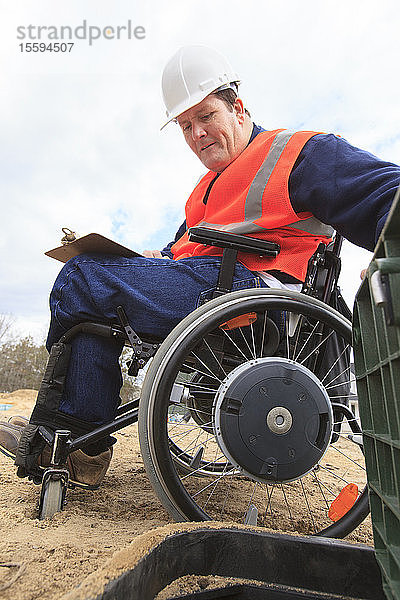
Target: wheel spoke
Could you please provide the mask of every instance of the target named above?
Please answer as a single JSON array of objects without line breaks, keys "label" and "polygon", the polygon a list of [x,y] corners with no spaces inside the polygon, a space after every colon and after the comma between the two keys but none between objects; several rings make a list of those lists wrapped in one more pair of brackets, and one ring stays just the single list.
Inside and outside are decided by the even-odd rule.
[{"label": "wheel spoke", "polygon": [[209,392],[213,394],[215,394],[217,390],[217,388],[213,388],[207,387],[203,385],[193,382],[189,382],[187,385],[190,391],[192,389],[190,388],[195,388],[198,390]]},{"label": "wheel spoke", "polygon": [[183,363],[183,365],[182,366],[188,369],[191,369],[193,373],[199,374],[204,376],[207,377],[211,377],[221,383],[221,380],[217,377],[212,374],[208,373],[206,373],[197,368],[195,368],[187,364]]},{"label": "wheel spoke", "polygon": [[288,510],[290,520],[293,520],[291,510],[286,496],[285,487],[282,483],[281,486],[281,487],[284,498],[284,500]]},{"label": "wheel spoke", "polygon": [[314,470],[313,472],[313,476],[320,490],[322,496],[324,500],[326,508],[329,510],[329,504],[325,496],[321,483]]},{"label": "wheel spoke", "polygon": [[339,480],[347,485],[350,483],[350,482],[342,477],[336,473],[335,474],[332,470],[325,466],[321,465],[320,464],[320,468],[325,471],[329,473],[332,477],[338,480]]},{"label": "wheel spoke", "polygon": [[193,356],[209,371],[209,374],[205,376],[210,376],[212,377],[221,383],[222,381],[222,379],[221,379],[215,375],[211,369],[196,355],[194,351],[192,351]]},{"label": "wheel spoke", "polygon": [[225,377],[227,377],[227,374],[224,369],[221,362],[219,361],[214,352],[205,339],[203,339],[204,344],[205,344],[213,357],[215,361],[219,366],[223,372]]},{"label": "wheel spoke", "polygon": [[[218,481],[215,481],[211,491],[207,498],[206,502],[203,505],[203,509],[205,509],[207,505],[214,493],[216,489]],[[226,472],[227,465],[225,465],[223,472],[221,476],[223,478]]]},{"label": "wheel spoke", "polygon": [[307,505],[308,512],[310,516],[314,532],[316,531],[316,529],[313,516],[308,500],[307,495],[304,488],[303,481],[304,480],[300,479],[300,482],[303,494],[304,497]]},{"label": "wheel spoke", "polygon": [[289,329],[287,325],[286,327],[285,335],[286,345],[286,357],[289,358],[290,358],[290,348],[289,333]]},{"label": "wheel spoke", "polygon": [[303,321],[303,317],[294,313],[288,313],[287,316],[286,333],[287,331],[287,344],[288,348],[287,357],[291,359],[289,348],[289,332],[290,326],[289,324],[291,316],[297,319],[297,323],[295,328],[295,332],[296,336],[293,346],[293,351],[292,356],[293,360],[296,355],[297,346],[299,341],[300,334],[301,328],[301,324]]},{"label": "wheel spoke", "polygon": [[[203,470],[207,470],[207,467],[212,466],[214,466],[217,462],[224,458],[224,462],[219,463],[222,464],[227,464],[226,462],[226,458],[224,454],[220,454],[220,455],[215,458],[215,459],[205,462],[199,468],[192,470],[188,473],[182,476],[181,479],[183,480],[189,477],[191,477]],[[234,467],[231,472],[234,472]]]},{"label": "wheel spoke", "polygon": [[[181,434],[178,440],[176,441],[181,441],[182,439],[188,435],[193,431],[195,431],[199,429],[199,426],[197,425],[190,428],[190,429],[185,431],[185,433]],[[212,421],[209,421],[208,424],[211,425],[212,423]],[[207,425],[206,423],[205,425]]]},{"label": "wheel spoke", "polygon": [[[193,497],[196,497],[210,487],[213,486],[217,485],[221,480],[234,473],[235,469],[234,468],[230,471],[228,471],[224,473],[218,477],[213,481],[207,485],[200,489],[200,490],[193,494]],[[189,475],[185,476],[183,477],[188,477]],[[192,475],[194,474],[189,474]]]},{"label": "wheel spoke", "polygon": [[196,444],[195,441],[191,443],[183,449],[182,449],[180,453],[174,455],[175,458],[180,458],[183,456],[187,455],[189,451],[193,452],[194,451],[201,448],[205,448],[208,440],[204,441],[201,441]]},{"label": "wheel spoke", "polygon": [[[199,437],[200,439],[201,432],[199,431],[196,438],[186,447],[185,451],[186,455],[189,451],[192,453],[196,450],[197,450],[196,454],[193,458],[197,457],[199,452],[205,453],[204,452],[205,446],[203,441],[199,442]],[[193,467],[192,463],[190,467]],[[202,454],[201,457],[202,459]]]},{"label": "wheel spoke", "polygon": [[[347,344],[342,351],[337,359],[333,363],[330,368],[326,373],[321,379],[321,383],[322,383],[326,386],[335,381],[337,377],[341,376],[342,373],[340,373],[333,379],[326,384],[325,380],[329,374],[339,362],[342,358],[345,353],[350,349],[350,345],[348,344]],[[351,367],[347,367],[343,372],[343,373],[347,371]]]},{"label": "wheel spoke", "polygon": [[303,345],[297,355],[293,354],[293,360],[294,360],[298,361],[299,357],[309,342],[312,338],[319,324],[317,323],[316,323],[303,344]]},{"label": "wheel spoke", "polygon": [[299,361],[299,364],[303,364],[324,344],[325,344],[328,339],[332,336],[334,332],[332,330],[324,339],[319,342],[315,348],[301,361]]},{"label": "wheel spoke", "polygon": [[265,340],[266,327],[267,321],[267,311],[264,311],[263,325],[262,330],[261,344],[260,349],[260,358],[263,357],[263,352]]},{"label": "wheel spoke", "polygon": [[[222,522],[224,516],[227,503],[228,499],[231,498],[231,494],[234,480],[234,476],[232,476],[228,478],[229,485],[226,485],[226,479],[225,481],[225,485],[226,489],[220,514],[220,519]],[[225,465],[224,470],[225,471],[229,464],[230,463],[226,463],[226,467]]]},{"label": "wheel spoke", "polygon": [[[319,485],[322,487],[334,497],[338,496],[337,495],[337,493],[336,493],[327,486],[322,480],[318,479]],[[329,509],[329,503],[327,500],[328,507]]]},{"label": "wheel spoke", "polygon": [[239,327],[237,330],[239,331],[249,351],[251,357],[255,359],[256,358],[255,354],[253,354],[248,342],[245,335],[242,330],[242,327]]},{"label": "wheel spoke", "polygon": [[350,380],[342,382],[341,382],[337,384],[329,386],[325,386],[326,391],[327,390],[334,389],[334,388],[346,385],[349,385],[353,382]]},{"label": "wheel spoke", "polygon": [[253,524],[254,526],[254,523],[250,523],[251,519],[250,515],[252,511],[252,506],[254,506],[253,501],[252,503],[254,496],[255,492],[258,486],[258,482],[254,482],[253,488],[250,499],[249,499],[247,507],[246,514],[244,515],[243,522],[245,524]]},{"label": "wheel spoke", "polygon": [[254,330],[253,323],[250,323],[250,327],[252,340],[253,348],[253,354],[254,358],[257,358],[256,353],[255,338],[254,334]]},{"label": "wheel spoke", "polygon": [[246,362],[248,359],[248,357],[244,354],[242,350],[236,343],[226,330],[222,329],[222,330],[225,335],[229,340],[236,348],[245,360]]},{"label": "wheel spoke", "polygon": [[266,520],[268,512],[268,509],[270,509],[271,517],[273,521],[273,512],[271,504],[272,496],[274,490],[274,486],[272,485],[266,485],[266,492],[268,500],[267,505],[265,509],[264,517]]},{"label": "wheel spoke", "polygon": [[366,468],[350,457],[333,444],[332,443],[331,447],[334,451],[339,453],[355,465],[362,470],[366,472]]}]

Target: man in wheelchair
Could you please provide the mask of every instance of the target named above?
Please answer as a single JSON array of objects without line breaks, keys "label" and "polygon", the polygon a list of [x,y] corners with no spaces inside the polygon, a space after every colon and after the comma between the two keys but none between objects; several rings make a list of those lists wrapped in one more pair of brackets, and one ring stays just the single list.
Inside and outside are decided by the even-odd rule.
[{"label": "man in wheelchair", "polygon": [[[50,359],[30,422],[18,417],[0,426],[0,449],[15,460],[19,474],[40,482],[44,466],[55,463],[54,431],[69,430],[72,440],[83,438],[95,430],[101,434],[87,438],[91,442],[63,456],[71,484],[94,489],[100,485],[111,459],[114,440],[109,434],[120,426],[106,429],[118,414],[122,379],[118,360],[125,342],[135,349],[132,372],[144,364],[161,342],[187,315],[212,298],[229,291],[262,288],[305,291],[313,295],[315,288],[306,280],[337,232],[357,245],[373,250],[400,182],[400,168],[355,147],[336,135],[310,131],[266,130],[253,123],[238,94],[239,78],[222,55],[205,47],[191,46],[180,49],[167,63],[161,81],[168,122],[175,121],[181,129],[186,142],[207,169],[186,202],[186,218],[172,242],[161,251],[146,251],[143,257],[130,258],[96,254],[80,255],[68,261],[58,276],[50,296],[51,322],[47,342]],[[221,345],[225,333],[235,329],[234,315],[219,326],[215,358],[222,354],[221,369],[228,378],[247,346],[261,344],[278,336],[274,355],[283,356],[282,336],[292,325],[278,316],[283,313],[276,308],[274,317],[254,336],[231,333],[231,360]],[[203,402],[218,389],[210,381],[212,368],[201,366],[204,360],[199,353],[180,365],[200,391],[185,402],[206,432],[211,408],[202,419],[200,384],[204,386]],[[221,444],[233,463],[235,459],[228,447],[232,440],[222,434]],[[203,458],[193,453],[190,465],[202,464]],[[245,314],[263,315],[257,308]],[[224,270],[219,273],[224,248]],[[197,379],[191,375],[196,363]],[[311,377],[302,370],[301,378]],[[207,334],[202,346],[209,344]]]}]

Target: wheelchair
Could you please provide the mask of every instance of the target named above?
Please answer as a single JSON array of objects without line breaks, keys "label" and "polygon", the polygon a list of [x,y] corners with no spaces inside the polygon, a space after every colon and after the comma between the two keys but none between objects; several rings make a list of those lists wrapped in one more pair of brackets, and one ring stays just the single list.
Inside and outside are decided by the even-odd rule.
[{"label": "wheelchair", "polygon": [[301,292],[267,288],[251,288],[230,292],[238,251],[270,256],[279,251],[276,245],[256,239],[198,227],[190,230],[190,240],[223,248],[219,281],[213,297],[186,317],[164,340],[141,340],[127,320],[123,307],[118,307],[119,324],[80,323],[66,332],[59,341],[68,342],[76,335],[83,332],[121,339],[133,350],[129,373],[134,375],[149,362],[140,398],[121,406],[114,421],[74,439],[68,431],[50,432],[41,426],[40,433],[51,447],[51,461],[43,476],[38,518],[47,518],[63,508],[68,481],[65,463],[69,454],[138,421],[140,447],[146,472],[162,504],[176,521],[221,520],[274,529],[341,538],[353,531],[369,513],[361,428],[349,405],[353,375],[351,363],[352,340],[351,313],[341,297],[337,283],[340,271],[341,236],[337,235],[329,246],[321,244],[310,261],[306,279]]}]

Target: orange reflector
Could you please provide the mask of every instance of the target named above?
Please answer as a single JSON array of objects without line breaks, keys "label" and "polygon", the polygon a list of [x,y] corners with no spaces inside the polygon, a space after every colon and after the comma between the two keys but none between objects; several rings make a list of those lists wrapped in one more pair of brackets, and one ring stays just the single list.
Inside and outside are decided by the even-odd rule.
[{"label": "orange reflector", "polygon": [[257,313],[247,313],[227,321],[219,326],[221,329],[229,331],[243,326],[247,326],[253,323],[257,320]]},{"label": "orange reflector", "polygon": [[354,504],[357,499],[358,495],[358,485],[351,483],[344,487],[336,498],[332,503],[329,509],[328,515],[331,520],[335,522],[345,515],[351,508]]}]

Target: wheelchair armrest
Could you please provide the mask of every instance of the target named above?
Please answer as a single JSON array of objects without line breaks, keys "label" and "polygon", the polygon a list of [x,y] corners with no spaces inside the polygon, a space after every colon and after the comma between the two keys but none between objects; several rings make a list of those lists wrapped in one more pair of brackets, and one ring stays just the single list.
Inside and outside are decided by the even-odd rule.
[{"label": "wheelchair armrest", "polygon": [[237,251],[256,254],[263,256],[275,257],[279,254],[280,248],[279,244],[242,235],[234,234],[224,231],[206,228],[207,227],[193,227],[188,230],[188,236],[190,241],[223,248],[230,248]]}]

